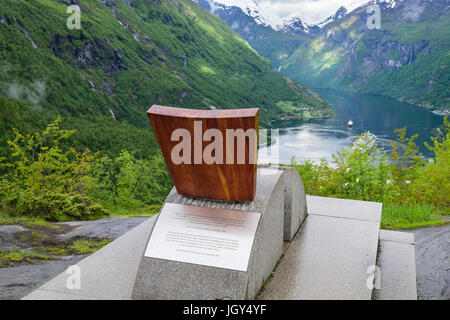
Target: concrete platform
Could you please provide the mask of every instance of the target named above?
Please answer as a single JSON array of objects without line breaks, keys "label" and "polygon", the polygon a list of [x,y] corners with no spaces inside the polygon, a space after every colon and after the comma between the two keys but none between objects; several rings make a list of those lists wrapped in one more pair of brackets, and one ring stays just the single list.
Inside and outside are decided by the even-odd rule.
[{"label": "concrete platform", "polygon": [[381,275],[381,287],[374,290],[373,300],[417,300],[417,289],[414,240],[414,233],[380,230],[380,247],[378,263]]},{"label": "concrete platform", "polygon": [[[284,258],[276,270],[273,278],[267,285],[260,298],[265,299],[370,299],[373,293],[366,285],[368,267],[376,263],[380,219],[381,215],[381,204],[356,201],[352,207],[352,201],[314,197],[306,197],[309,215],[299,232],[286,250]],[[151,218],[134,229],[85,259],[78,264],[81,269],[81,290],[69,290],[66,285],[69,274],[62,273],[23,299],[130,299],[132,290],[140,259],[155,219]]]},{"label": "concrete platform", "polygon": [[370,300],[372,296],[372,290],[367,287],[367,268],[376,265],[379,229],[382,205],[377,203],[307,196],[308,216],[299,233],[286,251],[283,259],[277,268],[273,277],[266,287],[259,299],[266,299],[289,300],[293,299],[320,300],[334,300],[353,299]]},{"label": "concrete platform", "polygon": [[352,200],[331,198],[312,196],[307,196],[308,213],[310,214],[348,219],[370,221],[379,223],[381,219],[382,204],[377,202],[372,202]]}]

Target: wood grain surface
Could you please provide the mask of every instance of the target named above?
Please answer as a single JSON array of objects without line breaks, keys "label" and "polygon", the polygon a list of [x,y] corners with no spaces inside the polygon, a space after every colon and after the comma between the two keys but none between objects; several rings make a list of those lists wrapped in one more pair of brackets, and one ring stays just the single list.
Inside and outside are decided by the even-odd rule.
[{"label": "wood grain surface", "polygon": [[[257,147],[259,108],[224,110],[198,110],[169,107],[154,105],[148,110],[147,114],[155,134],[176,189],[179,194],[196,198],[231,201],[252,201],[256,195]],[[223,163],[217,163],[207,164],[203,158],[199,159],[197,151],[197,156],[194,160],[195,149],[201,148],[202,154],[206,147],[217,139],[213,138],[208,141],[204,141],[204,133],[209,129],[218,129],[223,135]],[[190,143],[191,151],[190,160],[179,164],[173,162],[172,149],[181,142],[181,138],[172,142],[172,134],[177,129],[186,129],[190,135]],[[249,129],[255,129],[248,132],[255,132],[255,139],[245,138],[245,160],[243,164],[238,164],[239,140],[234,138],[234,150],[227,150],[227,129],[237,130],[241,129],[245,132]],[[201,130],[199,130],[199,121],[201,121]],[[194,140],[194,132],[197,132],[197,136]],[[195,125],[198,130],[193,130]],[[198,141],[196,147],[194,141]],[[216,151],[211,154],[216,155]]]}]

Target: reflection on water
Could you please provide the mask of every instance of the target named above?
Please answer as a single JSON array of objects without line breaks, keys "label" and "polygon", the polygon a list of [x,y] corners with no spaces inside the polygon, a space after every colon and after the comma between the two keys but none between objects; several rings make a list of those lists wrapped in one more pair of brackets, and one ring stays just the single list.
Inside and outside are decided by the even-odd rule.
[{"label": "reflection on water", "polygon": [[[424,147],[424,141],[430,141],[431,131],[443,123],[443,118],[421,108],[382,97],[362,94],[350,94],[332,90],[319,90],[320,94],[324,97],[336,112],[336,116],[331,119],[294,121],[279,123],[280,133],[279,139],[269,147],[269,154],[272,149],[279,148],[280,156],[280,163],[289,164],[293,155],[298,160],[309,159],[315,161],[324,158],[331,162],[331,155],[350,145],[363,132],[368,131],[377,136],[377,145],[389,149],[389,142],[395,138],[394,130],[398,128],[407,127],[408,135],[418,133],[419,137],[416,141],[425,156],[430,157],[434,155]],[[352,129],[348,128],[348,120],[352,120],[354,124]],[[262,155],[267,150],[261,149]]]}]

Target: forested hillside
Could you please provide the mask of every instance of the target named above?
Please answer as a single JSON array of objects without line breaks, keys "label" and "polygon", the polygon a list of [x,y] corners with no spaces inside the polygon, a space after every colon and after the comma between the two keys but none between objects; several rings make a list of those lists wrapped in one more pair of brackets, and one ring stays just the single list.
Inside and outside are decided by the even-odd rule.
[{"label": "forested hillside", "polygon": [[[271,121],[281,118],[287,112],[279,107],[279,102],[292,101],[297,110],[305,106],[314,107],[317,118],[327,114],[326,103],[312,91],[281,76],[271,70],[271,63],[259,55],[241,38],[216,17],[200,8],[197,4],[187,0],[166,1],[122,0],[79,0],[75,1],[47,0],[26,1],[22,0],[1,0],[0,12],[0,94],[28,102],[36,110],[44,112],[48,111],[80,119],[84,117],[107,117],[116,127],[118,122],[142,128],[148,127],[145,111],[154,103],[175,106],[197,108],[233,108],[260,107],[262,111],[261,121],[264,126],[270,126]],[[81,30],[69,30],[66,25],[68,4],[80,5],[81,13]],[[302,117],[301,112],[295,112],[291,116]]]},{"label": "forested hillside", "polygon": [[[146,0],[0,0],[0,212],[22,216],[39,216],[54,220],[87,218],[106,214],[105,208],[113,212],[124,210],[151,210],[146,206],[159,205],[172,186],[145,112],[153,104],[205,109],[221,109],[255,107],[261,108],[260,125],[270,127],[273,121],[284,118],[321,117],[330,115],[330,108],[315,92],[273,71],[270,61],[262,57],[224,23],[189,0],[152,1]],[[68,20],[74,13],[67,10],[74,5],[80,7],[81,29],[68,28]]]}]

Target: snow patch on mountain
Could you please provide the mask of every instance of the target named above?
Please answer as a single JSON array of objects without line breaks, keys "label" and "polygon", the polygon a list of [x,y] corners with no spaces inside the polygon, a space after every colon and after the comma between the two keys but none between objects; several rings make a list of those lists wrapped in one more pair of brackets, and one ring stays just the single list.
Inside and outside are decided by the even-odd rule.
[{"label": "snow patch on mountain", "polygon": [[224,10],[228,10],[234,7],[240,8],[245,14],[253,18],[256,23],[262,25],[269,27],[277,31],[292,32],[301,31],[309,33],[309,25],[305,23],[299,18],[281,18],[277,16],[274,16],[269,13],[263,11],[254,0],[219,0],[220,3],[213,0],[193,0],[198,3],[203,2],[208,3],[210,13],[216,13],[219,9]]},{"label": "snow patch on mountain", "polygon": [[372,0],[374,1],[370,1],[375,4],[379,4],[384,3],[387,8],[394,8],[398,5],[397,4],[401,2],[403,0]]},{"label": "snow patch on mountain", "polygon": [[[207,4],[211,13],[216,14],[220,10],[231,12],[232,9],[239,8],[244,13],[253,19],[256,23],[273,29],[276,31],[280,31],[290,33],[312,33],[322,28],[328,24],[343,18],[349,14],[348,8],[341,6],[336,12],[319,23],[309,24],[305,22],[301,17],[280,17],[269,12],[261,8],[255,0],[193,0],[202,5]],[[368,0],[363,6],[374,4],[382,5],[386,8],[394,8],[405,0]],[[350,6],[350,11],[356,8],[355,5],[359,2],[357,1]]]},{"label": "snow patch on mountain", "polygon": [[347,9],[345,7],[341,6],[336,12],[336,13],[327,18],[323,21],[317,24],[318,28],[322,28],[326,25],[340,19],[344,18],[348,13]]}]

